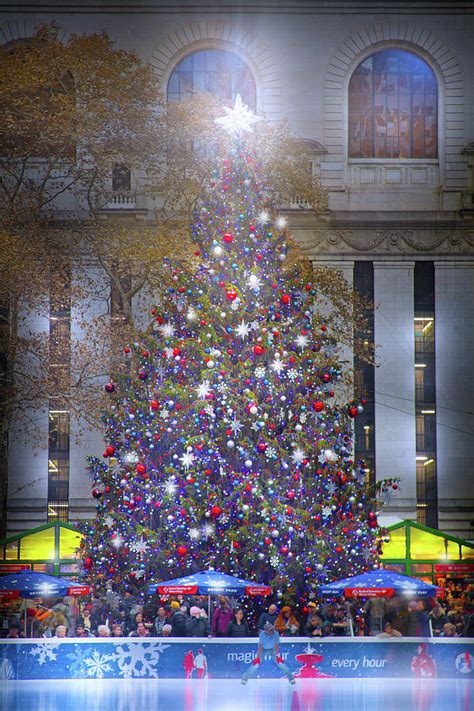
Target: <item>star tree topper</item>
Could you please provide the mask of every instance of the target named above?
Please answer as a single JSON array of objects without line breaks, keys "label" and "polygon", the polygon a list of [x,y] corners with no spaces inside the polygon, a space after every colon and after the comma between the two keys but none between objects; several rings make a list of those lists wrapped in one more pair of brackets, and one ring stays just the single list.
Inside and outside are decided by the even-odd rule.
[{"label": "star tree topper", "polygon": [[224,107],[225,115],[214,120],[215,123],[224,129],[227,133],[236,137],[247,131],[252,132],[253,130],[252,125],[262,119],[251,111],[247,106],[243,104],[240,94],[237,94],[233,108]]}]

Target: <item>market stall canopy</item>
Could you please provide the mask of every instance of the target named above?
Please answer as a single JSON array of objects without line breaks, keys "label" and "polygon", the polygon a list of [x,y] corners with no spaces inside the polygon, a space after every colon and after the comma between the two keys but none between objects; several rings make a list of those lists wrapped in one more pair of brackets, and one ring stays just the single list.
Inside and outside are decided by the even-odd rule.
[{"label": "market stall canopy", "polygon": [[381,569],[374,571],[370,571],[325,585],[319,587],[319,594],[327,596],[345,595],[347,597],[390,597],[395,594],[399,594],[434,597],[441,594],[441,590],[436,586],[415,578],[411,578],[388,570]]},{"label": "market stall canopy", "polygon": [[270,595],[272,591],[271,587],[262,585],[213,570],[208,570],[179,578],[158,583],[153,583],[148,586],[147,592],[151,594],[158,593],[164,595],[174,594],[209,595],[236,595],[263,596]]},{"label": "market stall canopy", "polygon": [[33,571],[20,571],[17,573],[6,575],[0,578],[0,598],[14,598],[18,597],[27,598],[32,598],[52,596],[65,596],[70,595],[74,596],[87,595],[90,591],[89,586],[76,583]]}]

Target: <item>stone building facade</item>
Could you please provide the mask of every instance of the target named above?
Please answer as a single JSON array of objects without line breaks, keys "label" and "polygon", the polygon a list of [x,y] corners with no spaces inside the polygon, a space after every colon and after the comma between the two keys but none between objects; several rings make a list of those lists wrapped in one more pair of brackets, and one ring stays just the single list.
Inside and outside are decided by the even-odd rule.
[{"label": "stone building facade", "polygon": [[[287,118],[293,130],[314,148],[313,172],[319,174],[329,197],[329,212],[317,218],[295,199],[287,210],[291,230],[315,264],[333,264],[377,305],[370,317],[377,350],[377,368],[356,367],[356,386],[370,401],[365,414],[356,423],[356,452],[366,457],[373,477],[401,476],[400,492],[386,504],[384,518],[388,523],[407,517],[469,539],[474,531],[474,487],[473,483],[474,263],[474,8],[470,2],[278,2],[200,3],[187,0],[179,3],[107,1],[99,3],[37,3],[25,1],[1,5],[0,42],[30,37],[37,23],[55,21],[66,34],[105,30],[119,45],[136,51],[155,68],[157,82],[168,92],[189,57],[206,56],[211,63],[218,53],[231,53],[254,79],[256,108],[272,120]],[[9,502],[9,529],[12,533],[46,521],[48,506],[48,451],[29,451],[23,446],[13,451],[15,491]],[[67,508],[70,520],[94,514],[84,465],[84,455],[101,451],[100,436],[91,434],[79,446],[70,437]],[[126,191],[118,189],[112,208],[143,216],[148,204],[134,194],[134,175]],[[188,71],[198,73],[197,62]],[[34,483],[21,489],[21,481]]]}]

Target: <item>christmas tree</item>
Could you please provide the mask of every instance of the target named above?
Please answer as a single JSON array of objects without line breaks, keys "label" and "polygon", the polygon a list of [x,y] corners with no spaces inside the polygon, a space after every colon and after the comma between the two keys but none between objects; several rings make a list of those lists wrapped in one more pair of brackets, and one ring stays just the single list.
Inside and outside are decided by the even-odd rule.
[{"label": "christmas tree", "polygon": [[215,126],[226,134],[227,151],[216,157],[216,167],[195,210],[192,228],[198,264],[193,270],[169,263],[169,285],[162,285],[159,302],[150,311],[150,328],[134,343],[124,346],[125,369],[105,386],[112,400],[106,421],[107,446],[103,460],[90,459],[98,517],[84,527],[87,535],[81,552],[87,575],[98,585],[112,579],[117,590],[127,586],[144,589],[146,585],[210,567],[273,586],[281,595],[292,591],[303,596],[320,583],[376,567],[378,527],[374,500],[367,494],[364,465],[352,460],[352,421],[362,406],[358,401],[337,407],[334,395],[343,385],[337,338],[315,306],[318,286],[308,278],[308,264],[290,259],[291,243],[285,223],[262,180],[252,148],[252,127],[258,119],[238,101]]}]

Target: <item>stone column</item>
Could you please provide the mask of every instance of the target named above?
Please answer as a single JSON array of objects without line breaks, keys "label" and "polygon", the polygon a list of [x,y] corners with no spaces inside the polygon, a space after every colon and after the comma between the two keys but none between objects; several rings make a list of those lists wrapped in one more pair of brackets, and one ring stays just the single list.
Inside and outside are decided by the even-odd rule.
[{"label": "stone column", "polygon": [[375,452],[377,480],[397,476],[401,477],[400,491],[384,509],[381,520],[386,524],[398,519],[416,518],[416,437],[415,414],[414,337],[414,261],[397,261],[388,259],[374,262],[374,299],[375,303],[374,324],[376,351],[375,386]]},{"label": "stone column", "polygon": [[435,262],[435,320],[437,468],[439,523],[440,529],[463,538],[472,538],[474,507],[473,450],[474,442],[474,387],[473,383],[474,369],[474,261],[439,261]]}]

